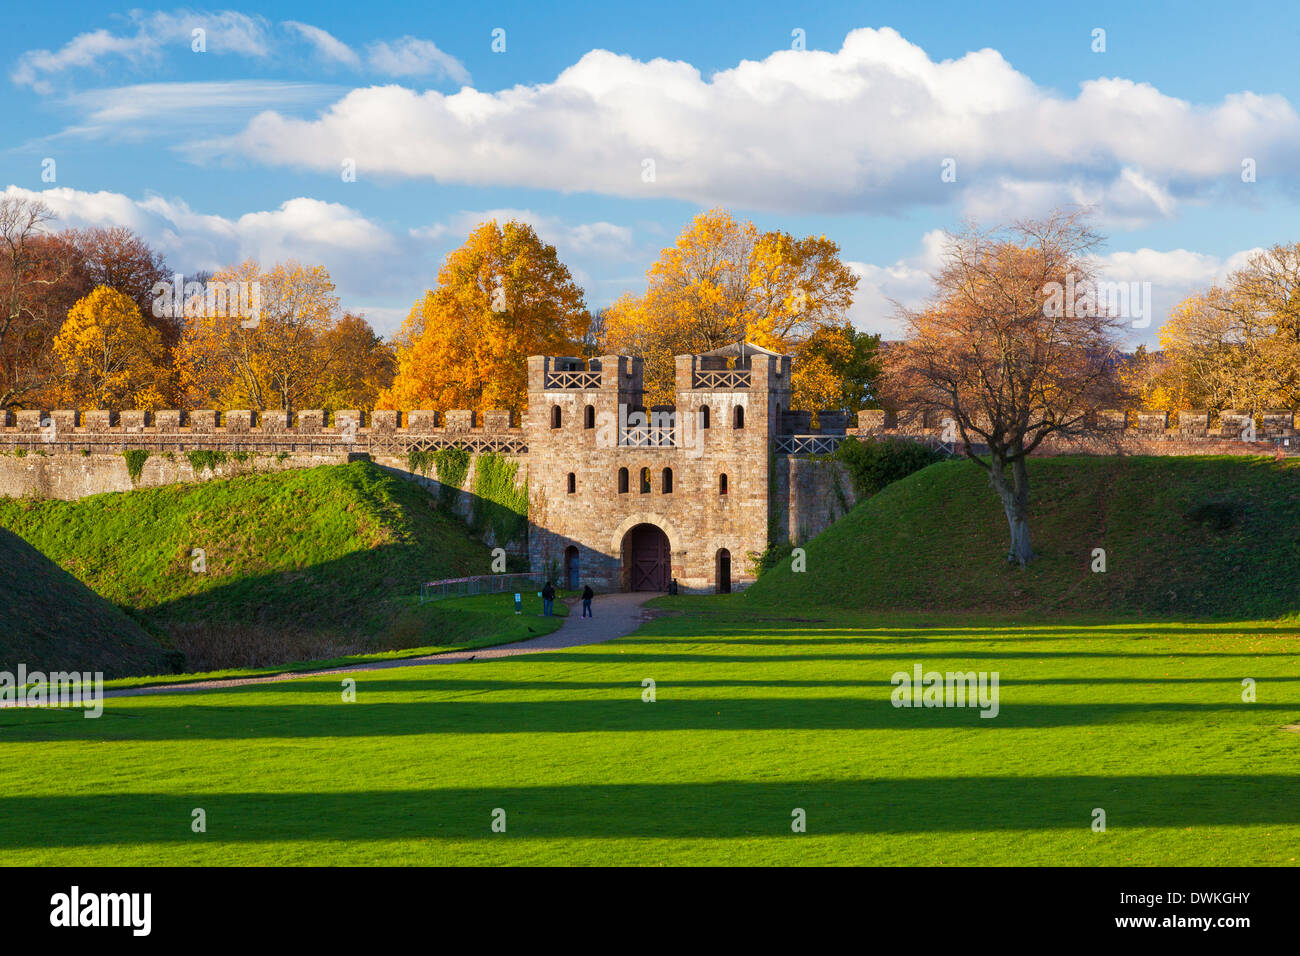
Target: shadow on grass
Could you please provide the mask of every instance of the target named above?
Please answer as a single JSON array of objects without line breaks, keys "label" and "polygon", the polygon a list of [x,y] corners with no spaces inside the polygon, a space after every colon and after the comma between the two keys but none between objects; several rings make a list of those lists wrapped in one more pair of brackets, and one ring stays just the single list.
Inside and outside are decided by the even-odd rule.
[{"label": "shadow on grass", "polygon": [[[409,679],[366,679],[358,687],[369,692],[400,693],[427,692],[449,693],[466,692],[497,692],[515,694],[522,692],[553,690],[565,691],[634,689],[639,696],[643,688],[639,681],[535,680],[441,679],[413,677]],[[1085,677],[1022,679],[999,678],[999,688],[1018,686],[1086,686],[1105,685],[1134,686],[1163,686],[1223,684],[1234,688],[1234,695],[1240,692],[1240,678],[1235,676],[1198,677]],[[814,679],[772,679],[659,680],[656,685],[659,692],[667,692],[674,688],[893,688],[890,680]],[[321,693],[320,684],[307,680],[275,682],[273,692],[290,692]],[[1268,684],[1300,683],[1300,676],[1267,676]],[[1300,698],[1294,704],[1300,709]]]},{"label": "shadow on grass", "polygon": [[[1132,633],[1105,631],[1090,634],[1083,630],[1065,634],[1047,633],[1019,636],[1000,636],[935,629],[925,633],[939,636],[923,636],[921,632],[892,632],[840,630],[830,631],[810,630],[806,631],[770,632],[774,636],[755,636],[739,628],[726,630],[716,629],[696,634],[655,634],[644,629],[634,636],[619,639],[622,645],[660,645],[677,642],[746,646],[780,646],[803,647],[821,645],[870,645],[988,643],[1036,644],[1050,642],[1078,642],[1091,640],[1124,641],[1212,638],[1222,635],[1205,633],[1198,629],[1175,633],[1164,633],[1157,631]],[[1272,629],[1262,633],[1263,637],[1284,639],[1293,635],[1290,629]],[[1257,635],[1244,627],[1227,633],[1254,639]],[[740,637],[725,636],[733,633],[751,635]]]},{"label": "shadow on grass", "polygon": [[[453,788],[327,793],[124,793],[0,798],[0,847],[7,849],[132,844],[248,843],[289,840],[360,841],[402,838],[477,840],[615,838],[789,838],[793,808],[806,809],[809,833],[823,835],[1026,830],[1076,831],[1086,840],[1095,807],[1106,809],[1109,832],[1131,829],[1300,824],[1300,802],[1294,799],[1295,777],[1272,774],[1190,776],[1114,775],[830,780]],[[493,833],[489,826],[494,808],[507,811],[507,833]],[[207,833],[194,835],[190,828],[194,807],[206,811]]]},{"label": "shadow on grass", "polygon": [[1000,712],[990,720],[976,707],[897,708],[885,697],[673,699],[667,686],[652,707],[640,701],[640,687],[628,686],[626,699],[360,702],[341,704],[338,683],[316,684],[321,701],[283,705],[217,704],[210,697],[196,707],[182,703],[144,706],[113,700],[99,720],[86,720],[78,710],[11,710],[0,712],[0,725],[7,742],[90,740],[108,741],[231,740],[391,737],[410,735],[482,735],[532,733],[636,733],[682,731],[782,731],[797,730],[914,731],[963,728],[978,732],[1041,728],[1177,723],[1214,714],[1230,720],[1248,714],[1275,714],[1279,724],[1300,712],[1300,702],[1250,704],[1248,712],[1231,702],[1017,703],[1013,693],[1001,693]]}]

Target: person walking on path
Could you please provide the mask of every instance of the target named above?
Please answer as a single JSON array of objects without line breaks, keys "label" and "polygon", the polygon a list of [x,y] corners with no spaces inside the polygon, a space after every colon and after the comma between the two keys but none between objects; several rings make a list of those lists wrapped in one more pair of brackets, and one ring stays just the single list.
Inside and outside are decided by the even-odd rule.
[{"label": "person walking on path", "polygon": [[593,617],[591,606],[592,599],[594,598],[594,593],[590,585],[586,585],[582,594],[582,617]]},{"label": "person walking on path", "polygon": [[552,582],[548,580],[541,592],[543,603],[543,612],[546,617],[553,616],[553,604],[556,592]]}]

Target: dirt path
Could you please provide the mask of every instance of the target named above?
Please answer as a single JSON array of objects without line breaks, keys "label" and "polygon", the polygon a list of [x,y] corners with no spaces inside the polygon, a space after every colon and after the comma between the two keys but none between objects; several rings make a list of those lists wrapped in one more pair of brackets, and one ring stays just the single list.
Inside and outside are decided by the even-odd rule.
[{"label": "dirt path", "polygon": [[470,660],[480,661],[599,643],[630,634],[653,615],[642,607],[645,601],[657,595],[651,591],[598,595],[593,602],[593,618],[581,618],[580,600],[572,599],[569,614],[559,629],[537,638],[470,651],[464,651],[265,676],[194,682],[104,691],[105,698],[210,690],[331,675],[429,665],[458,663]]}]

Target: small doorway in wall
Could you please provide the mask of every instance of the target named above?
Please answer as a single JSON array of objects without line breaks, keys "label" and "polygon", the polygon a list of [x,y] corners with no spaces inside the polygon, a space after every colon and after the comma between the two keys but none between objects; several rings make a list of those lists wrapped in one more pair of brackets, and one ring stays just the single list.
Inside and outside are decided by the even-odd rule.
[{"label": "small doorway in wall", "polygon": [[578,590],[580,586],[580,564],[579,549],[575,546],[568,546],[565,551],[565,587],[569,590]]},{"label": "small doorway in wall", "polygon": [[717,551],[715,559],[715,571],[716,593],[723,594],[731,593],[731,556],[728,549],[723,548]]}]

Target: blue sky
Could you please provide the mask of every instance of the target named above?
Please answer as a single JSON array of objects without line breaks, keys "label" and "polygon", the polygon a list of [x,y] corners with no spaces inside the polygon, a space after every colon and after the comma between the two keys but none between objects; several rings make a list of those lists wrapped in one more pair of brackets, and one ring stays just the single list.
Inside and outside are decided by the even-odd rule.
[{"label": "blue sky", "polygon": [[[1150,341],[1169,305],[1240,264],[1253,248],[1296,239],[1300,74],[1293,67],[1300,13],[1262,4],[814,4],[574,4],[400,5],[327,3],[138,9],[58,2],[9,14],[0,45],[6,137],[0,155],[0,188],[42,195],[67,225],[124,224],[141,231],[182,271],[214,268],[247,255],[321,262],[333,273],[343,300],[389,333],[475,221],[494,211],[525,213],[574,270],[595,308],[640,285],[647,265],[697,211],[719,203],[766,228],[830,235],[863,278],[853,318],[863,329],[894,331],[891,298],[914,304],[926,292],[944,231],[972,216],[990,225],[1071,201],[1092,204],[1108,241],[1101,267],[1110,278],[1153,283],[1156,321],[1130,338]],[[191,50],[193,29],[205,29],[206,51]],[[505,52],[491,49],[496,28],[505,30]],[[1254,160],[1255,181],[1243,182],[1242,161]],[[955,162],[955,182],[940,178],[944,160]],[[1105,31],[1105,52],[1094,51],[1096,28]],[[644,180],[645,160],[655,161],[655,181]]]}]

